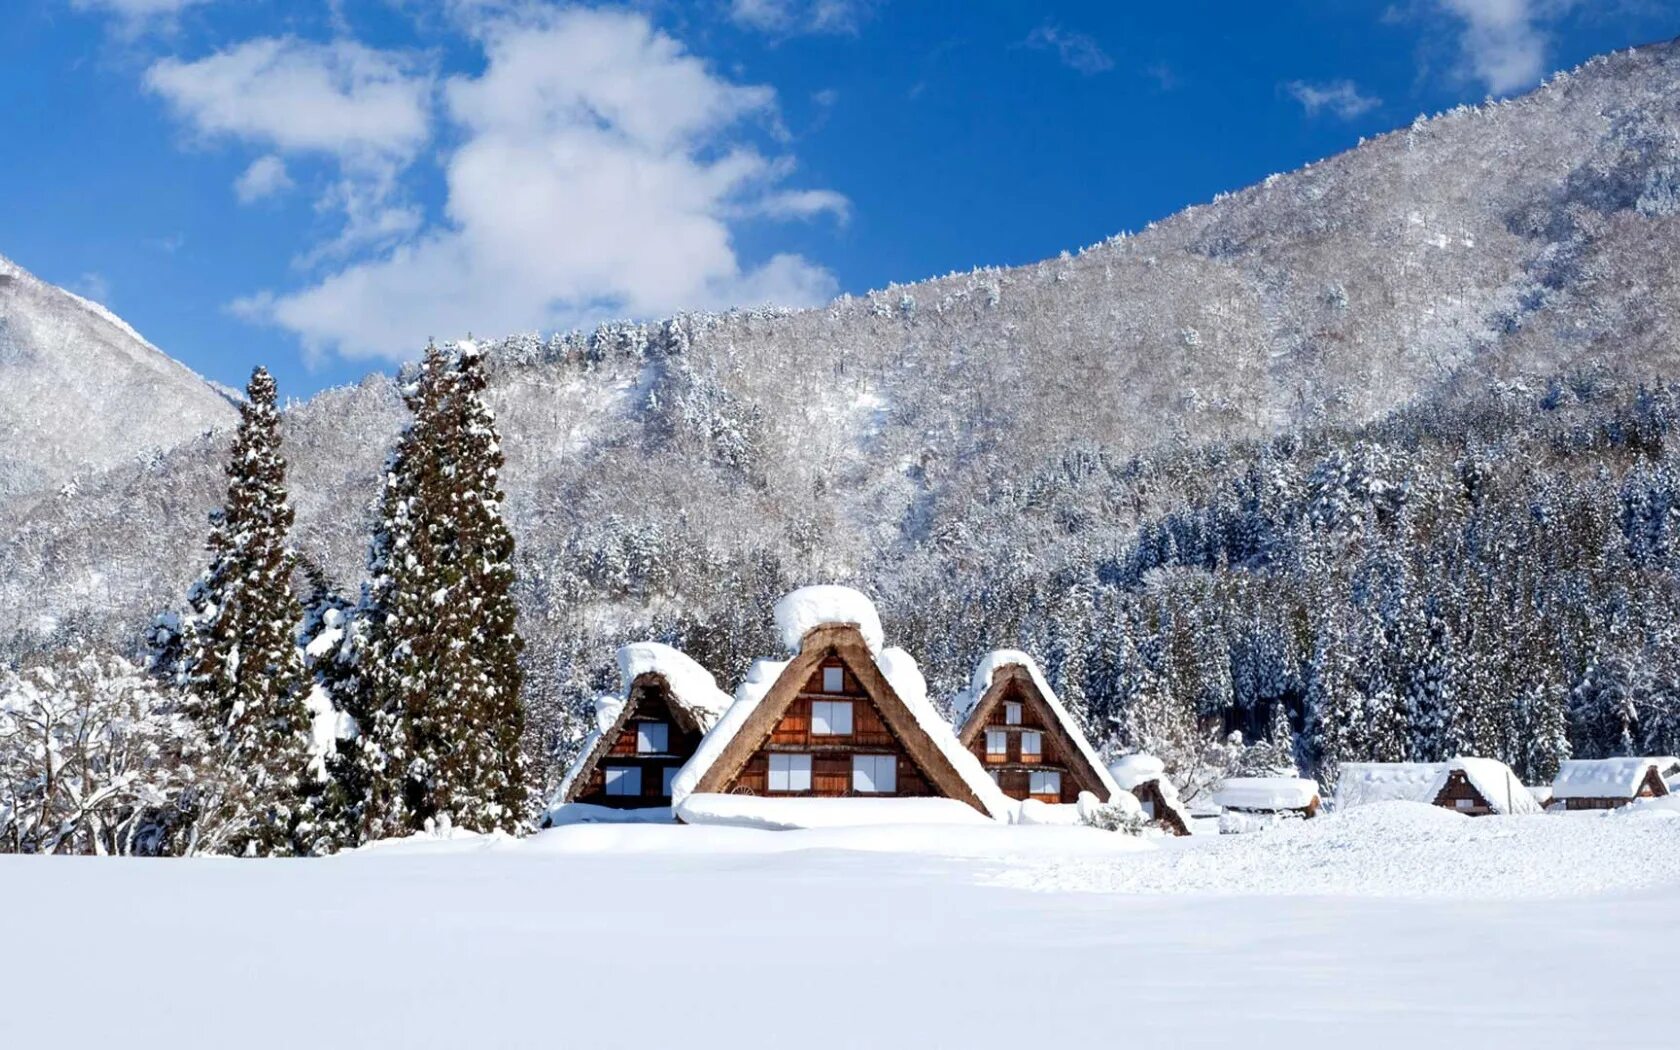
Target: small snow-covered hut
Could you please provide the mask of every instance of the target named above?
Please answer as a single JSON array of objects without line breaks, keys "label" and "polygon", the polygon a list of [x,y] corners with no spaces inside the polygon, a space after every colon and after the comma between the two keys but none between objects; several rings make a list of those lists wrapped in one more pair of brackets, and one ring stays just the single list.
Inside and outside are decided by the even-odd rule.
[{"label": "small snow-covered hut", "polygon": [[1007,820],[1016,808],[957,739],[927,697],[927,686],[913,659],[901,649],[884,648],[879,616],[867,598],[849,587],[821,586],[797,590],[777,603],[774,620],[790,659],[755,661],[724,717],[707,734],[672,786],[677,817],[688,823],[721,823],[778,828],[857,824]]},{"label": "small snow-covered hut", "polygon": [[1563,761],[1551,787],[1551,799],[1569,810],[1605,809],[1618,808],[1641,798],[1661,797],[1671,793],[1661,774],[1666,759],[1658,757]]},{"label": "small snow-covered hut", "polygon": [[1427,803],[1432,801],[1431,787],[1446,763],[1410,762],[1360,762],[1342,764],[1336,787],[1335,804],[1338,810],[1374,803],[1392,801],[1409,801]]},{"label": "small snow-covered hut", "polygon": [[1470,757],[1458,757],[1444,764],[1431,783],[1428,798],[1432,804],[1471,816],[1529,814],[1542,812],[1541,806],[1508,766],[1498,760]]},{"label": "small snow-covered hut", "polygon": [[1166,775],[1163,761],[1154,755],[1136,753],[1121,757],[1109,766],[1110,777],[1121,791],[1129,792],[1138,800],[1146,818],[1175,835],[1189,835],[1191,817],[1183,805],[1176,788]]},{"label": "small snow-covered hut", "polygon": [[1257,815],[1274,815],[1291,814],[1304,818],[1316,816],[1321,804],[1317,784],[1311,779],[1291,777],[1241,777],[1222,780],[1213,795],[1213,802],[1224,810]]},{"label": "small snow-covered hut", "polygon": [[545,823],[556,824],[600,821],[671,820],[671,786],[678,771],[691,757],[705,734],[720,719],[732,700],[718,688],[712,675],[684,654],[660,643],[644,642],[623,646],[617,653],[621,692],[596,700],[596,725],[558,788]]},{"label": "small snow-covered hut", "polygon": [[968,690],[958,695],[954,703],[960,743],[976,757],[1007,797],[1019,800],[1033,799],[1050,804],[1076,804],[1080,792],[1090,792],[1102,803],[1110,802],[1120,791],[1070,712],[1057,697],[1028,653],[1006,648],[988,654],[977,665]]}]

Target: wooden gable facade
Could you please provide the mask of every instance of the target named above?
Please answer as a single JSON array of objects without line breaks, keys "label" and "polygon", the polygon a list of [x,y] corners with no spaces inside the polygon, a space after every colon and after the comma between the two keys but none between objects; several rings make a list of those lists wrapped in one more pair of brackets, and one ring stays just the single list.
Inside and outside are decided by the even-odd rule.
[{"label": "wooden gable facade", "polygon": [[686,707],[674,700],[668,681],[661,674],[645,673],[634,679],[624,706],[611,729],[603,732],[562,800],[619,809],[671,806],[671,779],[694,753],[706,730]]},{"label": "wooden gable facade", "polygon": [[1619,808],[1639,799],[1667,796],[1670,792],[1660,774],[1658,766],[1654,761],[1646,767],[1634,793],[1629,796],[1611,796],[1593,797],[1573,796],[1562,800],[1566,810],[1590,810]]},{"label": "wooden gable facade", "polygon": [[1017,663],[998,668],[984,695],[973,705],[958,734],[960,742],[980,761],[1006,796],[1017,800],[1034,799],[1053,804],[1075,804],[1081,791],[1090,791],[1102,802],[1108,803],[1110,792],[1071,736],[1080,729],[1064,724],[1042,694],[1029,670]]},{"label": "wooden gable facade", "polygon": [[696,786],[697,793],[728,793],[772,797],[939,797],[960,800],[985,814],[985,807],[884,676],[859,631],[851,625],[827,624],[807,632],[798,655],[790,662]]},{"label": "wooden gable facade", "polygon": [[1433,799],[1433,805],[1470,816],[1494,815],[1499,812],[1474,784],[1463,770],[1453,769],[1447,775],[1446,781]]}]

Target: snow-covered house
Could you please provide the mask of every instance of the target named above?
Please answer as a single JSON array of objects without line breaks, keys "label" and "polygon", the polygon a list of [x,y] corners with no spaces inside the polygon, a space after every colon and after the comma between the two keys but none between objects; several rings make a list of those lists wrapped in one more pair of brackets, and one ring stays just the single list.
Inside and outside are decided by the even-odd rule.
[{"label": "snow-covered house", "polygon": [[1458,757],[1444,764],[1431,783],[1427,798],[1432,804],[1471,816],[1491,815],[1534,814],[1542,812],[1541,806],[1512,770],[1502,762],[1487,758]]},{"label": "snow-covered house", "polygon": [[643,642],[622,646],[617,655],[621,686],[619,694],[600,697],[596,703],[597,724],[565,776],[552,801],[546,822],[550,824],[624,820],[671,820],[671,786],[679,770],[694,753],[707,730],[716,724],[732,701],[716,684],[712,675],[680,651],[659,643]]},{"label": "snow-covered house", "polygon": [[1431,790],[1437,777],[1445,767],[1445,763],[1413,762],[1352,762],[1342,764],[1336,787],[1334,801],[1338,810],[1374,803],[1392,801],[1408,801],[1428,803],[1434,799]]},{"label": "snow-covered house", "polygon": [[1552,800],[1570,810],[1619,808],[1641,798],[1661,797],[1670,794],[1670,789],[1663,778],[1662,771],[1673,759],[1661,757],[1630,757],[1594,760],[1570,760],[1563,762],[1551,786]]},{"label": "snow-covered house", "polygon": [[869,600],[853,589],[823,585],[794,591],[775,606],[776,625],[790,659],[756,661],[731,706],[672,784],[677,817],[686,822],[785,827],[844,824],[911,823],[1007,819],[1016,810],[929,702],[926,684],[913,659],[901,649],[884,648],[879,617]]},{"label": "snow-covered house", "polygon": [[1120,758],[1109,766],[1109,774],[1119,790],[1131,793],[1138,801],[1146,818],[1173,835],[1191,835],[1190,815],[1184,806],[1175,785],[1167,778],[1164,763],[1156,756],[1135,752]]},{"label": "snow-covered house", "polygon": [[1033,799],[1052,804],[1076,804],[1080,792],[1091,792],[1099,802],[1110,802],[1120,791],[1069,711],[1063,706],[1029,654],[1008,648],[990,653],[977,665],[969,688],[954,701],[959,740],[981,763],[1006,796],[1019,800]]},{"label": "snow-covered house", "polygon": [[1317,783],[1311,779],[1292,777],[1238,777],[1223,779],[1213,795],[1213,802],[1222,809],[1222,818],[1230,813],[1252,816],[1280,818],[1310,818],[1316,816],[1321,804]]}]

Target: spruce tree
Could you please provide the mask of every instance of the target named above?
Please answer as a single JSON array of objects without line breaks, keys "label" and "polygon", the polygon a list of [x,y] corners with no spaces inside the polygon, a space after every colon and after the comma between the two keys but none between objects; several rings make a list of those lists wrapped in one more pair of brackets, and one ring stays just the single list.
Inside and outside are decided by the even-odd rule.
[{"label": "spruce tree", "polygon": [[215,840],[200,846],[263,856],[295,852],[293,833],[309,809],[305,787],[309,720],[303,701],[304,671],[294,637],[302,612],[290,581],[296,560],[287,543],[293,515],[287,498],[275,382],[260,366],[252,374],[226,472],[228,484],[225,506],[213,516],[208,544],[212,562],[189,593],[188,610],[171,636],[159,640],[164,670],[187,692],[189,712],[202,724],[223,770],[219,785],[201,792],[206,829]]}]

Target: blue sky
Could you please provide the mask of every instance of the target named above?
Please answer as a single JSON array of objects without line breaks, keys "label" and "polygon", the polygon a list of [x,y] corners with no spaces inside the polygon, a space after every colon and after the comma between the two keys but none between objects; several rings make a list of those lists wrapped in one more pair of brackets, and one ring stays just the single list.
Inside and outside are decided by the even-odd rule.
[{"label": "blue sky", "polygon": [[260,0],[12,0],[0,41],[0,121],[10,162],[0,167],[0,252],[45,278],[106,302],[165,350],[213,379],[239,384],[254,363],[268,363],[289,395],[303,396],[413,355],[428,338],[575,327],[608,318],[769,301],[797,305],[977,265],[1026,263],[1098,241],[1458,103],[1515,93],[1598,52],[1680,35],[1680,4],[1633,0],[1402,0],[1398,2],[1030,3],[1001,0],[709,0],[590,6],[522,0],[346,0],[308,4]]}]

